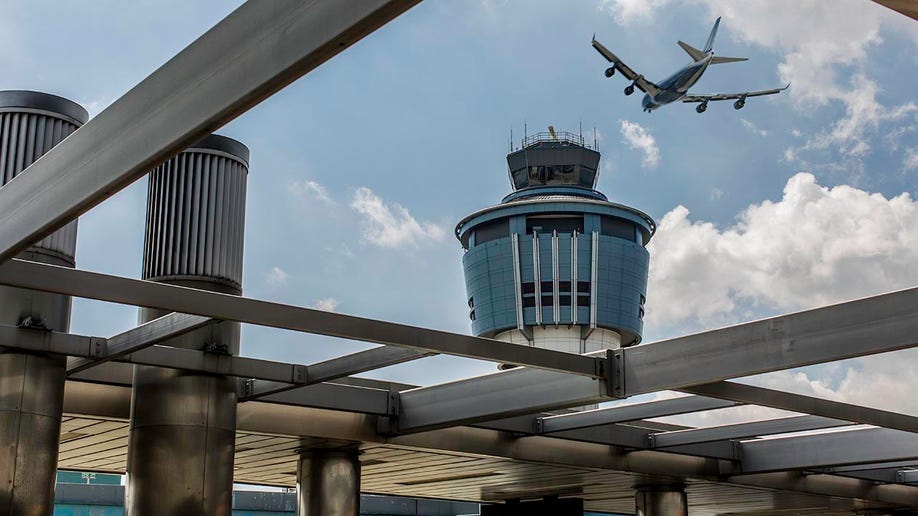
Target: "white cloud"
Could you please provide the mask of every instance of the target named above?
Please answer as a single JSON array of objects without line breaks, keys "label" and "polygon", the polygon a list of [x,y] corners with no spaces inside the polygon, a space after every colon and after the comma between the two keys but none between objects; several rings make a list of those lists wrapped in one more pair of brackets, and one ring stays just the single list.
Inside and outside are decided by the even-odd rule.
[{"label": "white cloud", "polygon": [[288,275],[285,271],[275,265],[272,269],[267,272],[265,279],[266,282],[269,286],[276,287],[283,285],[287,282]]},{"label": "white cloud", "polygon": [[792,128],[791,133],[795,138],[799,138],[803,135],[801,131],[797,129],[793,129]]},{"label": "white cloud", "polygon": [[668,0],[600,0],[599,6],[601,10],[611,13],[619,24],[626,25],[638,21],[647,21],[653,18],[654,11],[659,7],[663,6],[668,3]]},{"label": "white cloud", "polygon": [[407,209],[396,203],[387,204],[369,188],[361,187],[356,190],[350,206],[363,216],[363,239],[367,242],[382,247],[396,248],[408,245],[413,246],[425,241],[441,241],[445,239],[447,232],[441,227],[435,224],[427,222],[420,222],[413,217]]},{"label": "white cloud", "polygon": [[660,160],[660,152],[655,139],[646,129],[636,122],[631,122],[627,120],[620,120],[621,126],[622,141],[632,149],[641,151],[643,153],[642,168],[656,168]]},{"label": "white cloud", "polygon": [[340,302],[333,298],[322,298],[315,301],[312,305],[313,308],[320,310],[331,312],[336,312]]},{"label": "white cloud", "polygon": [[744,128],[745,128],[754,134],[756,134],[762,137],[765,137],[769,135],[769,131],[764,129],[759,128],[757,125],[747,119],[741,118],[740,121]]},{"label": "white cloud", "polygon": [[710,195],[710,200],[718,200],[722,198],[724,194],[724,192],[720,189],[715,187],[711,190]]},{"label": "white cloud", "polygon": [[307,200],[316,199],[328,205],[335,205],[336,203],[330,195],[325,187],[315,181],[310,180],[308,181],[296,180],[288,184],[287,191],[301,200]]},{"label": "white cloud", "polygon": [[[865,70],[870,49],[882,43],[881,29],[888,28],[904,32],[918,43],[918,27],[901,15],[874,3],[857,0],[837,0],[832,2],[755,0],[736,2],[724,0],[690,0],[691,4],[706,7],[708,18],[723,16],[721,39],[728,33],[743,42],[774,50],[784,57],[777,70],[780,82],[793,84],[790,94],[782,96],[804,111],[834,103],[845,105],[845,115],[809,139],[801,148],[805,150],[833,149],[848,157],[861,157],[871,149],[870,139],[879,132],[880,125],[889,122],[901,122],[918,110],[918,106],[911,102],[890,106],[877,101],[878,85],[868,77]],[[636,0],[601,0],[600,6],[613,14],[621,25],[652,19],[656,11],[671,4],[673,0],[655,0],[651,2]]]},{"label": "white cloud", "polygon": [[905,150],[905,155],[903,161],[903,167],[908,170],[918,169],[918,147],[913,147]]},{"label": "white cloud", "polygon": [[905,193],[890,199],[849,186],[823,187],[809,173],[799,173],[788,180],[782,199],[749,206],[732,226],[721,229],[708,222],[690,220],[688,208],[680,206],[665,214],[649,247],[652,257],[647,312],[647,326],[654,329],[690,324],[696,328],[748,319],[766,308],[772,311],[785,311],[824,305],[918,284],[918,203]]}]

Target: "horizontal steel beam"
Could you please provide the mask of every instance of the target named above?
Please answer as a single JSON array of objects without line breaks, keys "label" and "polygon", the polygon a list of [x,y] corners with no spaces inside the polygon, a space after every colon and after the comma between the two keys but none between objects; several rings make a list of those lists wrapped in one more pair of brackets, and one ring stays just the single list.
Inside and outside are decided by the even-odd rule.
[{"label": "horizontal steel beam", "polygon": [[121,277],[14,259],[0,266],[0,284],[118,303],[199,315],[221,320],[227,320],[403,347],[429,352],[446,354],[565,372],[590,377],[601,375],[603,358],[580,355],[513,344],[506,342],[376,320],[166,284]]},{"label": "horizontal steel beam", "polygon": [[725,440],[741,439],[762,436],[805,431],[851,425],[851,422],[817,416],[806,415],[769,420],[667,432],[654,433],[650,435],[650,443],[652,448],[662,448]]},{"label": "horizontal steel beam", "polygon": [[390,394],[387,390],[334,383],[321,383],[297,389],[276,393],[262,397],[257,401],[293,406],[317,408],[377,415],[386,415],[390,413]]},{"label": "horizontal steel beam", "polygon": [[802,436],[746,441],[740,444],[743,473],[750,473],[799,469],[815,469],[830,466],[888,461],[918,460],[918,437],[915,433],[879,428],[846,430]]},{"label": "horizontal steel beam", "polygon": [[585,405],[608,399],[607,385],[605,381],[549,371],[530,369],[514,369],[459,381],[399,392],[399,408],[396,428],[392,432],[401,434],[459,425],[465,425],[488,420],[535,413],[545,410]]},{"label": "horizontal steel beam", "polygon": [[848,472],[854,472],[871,470],[890,469],[894,470],[912,468],[918,468],[918,460],[910,460],[906,461],[879,462],[877,463],[859,464],[850,466],[842,466],[820,469],[819,472],[832,474]]},{"label": "horizontal steel beam", "polygon": [[917,470],[909,470],[898,468],[862,469],[847,471],[830,471],[834,468],[829,468],[829,470],[823,470],[822,472],[849,478],[857,478],[863,480],[869,480],[872,482],[882,482],[888,484],[908,484],[916,482],[910,479],[915,477],[912,472]]},{"label": "horizontal steel beam", "polygon": [[688,396],[684,397],[585,411],[575,413],[539,418],[537,424],[541,433],[549,433],[623,422],[641,420],[695,412],[725,408],[740,405],[736,402],[700,396]]},{"label": "horizontal steel beam", "polygon": [[[410,349],[387,346],[383,346],[308,365],[305,386],[337,379],[359,373],[426,357],[433,354]],[[248,382],[243,392],[239,397],[239,401],[251,401],[269,395],[293,389],[302,388],[302,384],[295,384],[252,379]]]},{"label": "horizontal steel beam", "polygon": [[791,368],[908,348],[918,345],[918,288],[905,290],[687,336],[627,348],[622,351],[625,372],[619,382],[626,396],[684,387]]},{"label": "horizontal steel beam", "polygon": [[8,259],[111,196],[164,161],[241,114],[418,3],[420,0],[381,0],[304,2],[297,0],[248,1],[116,101],[0,190],[0,263]]},{"label": "horizontal steel beam", "polygon": [[918,433],[918,417],[877,409],[775,390],[733,382],[718,382],[713,384],[694,386],[680,390],[699,395],[721,398],[751,404],[860,423]]},{"label": "horizontal steel beam", "polygon": [[107,339],[105,353],[96,358],[79,358],[68,363],[66,375],[70,376],[95,366],[145,348],[204,326],[213,320],[209,318],[195,315],[176,313],[171,313],[114,336]]}]

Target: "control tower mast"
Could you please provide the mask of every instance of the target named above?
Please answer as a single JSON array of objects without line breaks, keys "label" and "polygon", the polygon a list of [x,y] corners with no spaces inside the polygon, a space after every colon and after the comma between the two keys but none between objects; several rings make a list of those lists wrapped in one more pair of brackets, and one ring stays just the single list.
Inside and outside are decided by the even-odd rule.
[{"label": "control tower mast", "polygon": [[582,135],[551,131],[524,137],[521,148],[507,155],[510,180],[514,190],[499,203],[467,216],[456,226],[456,235],[465,250],[463,262],[473,334],[515,343],[575,353],[617,348],[640,343],[650,255],[645,247],[657,227],[649,216],[633,208],[608,201],[606,196],[595,190],[601,153],[585,144]]}]

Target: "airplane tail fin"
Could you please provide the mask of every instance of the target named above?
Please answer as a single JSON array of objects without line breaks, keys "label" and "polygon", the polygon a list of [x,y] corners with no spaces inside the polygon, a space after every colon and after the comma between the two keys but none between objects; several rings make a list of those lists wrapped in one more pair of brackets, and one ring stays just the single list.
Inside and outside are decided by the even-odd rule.
[{"label": "airplane tail fin", "polygon": [[706,54],[700,50],[680,40],[677,42],[679,46],[683,48],[692,58],[695,62],[702,60]]},{"label": "airplane tail fin", "polygon": [[714,25],[710,33],[703,51],[705,53],[711,52],[716,35],[721,19],[722,18],[718,17],[714,24]]},{"label": "airplane tail fin", "polygon": [[749,58],[734,57],[714,56],[709,64],[718,64],[736,62],[745,61]]}]

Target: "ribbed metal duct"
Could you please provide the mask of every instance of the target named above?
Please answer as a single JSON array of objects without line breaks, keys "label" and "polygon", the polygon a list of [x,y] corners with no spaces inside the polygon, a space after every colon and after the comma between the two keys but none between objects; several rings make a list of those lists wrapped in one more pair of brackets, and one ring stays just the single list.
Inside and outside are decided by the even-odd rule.
[{"label": "ribbed metal duct", "polygon": [[241,291],[246,185],[249,151],[244,145],[232,139],[217,135],[212,135],[157,167],[150,175],[143,272],[143,278],[158,281],[175,281],[205,279],[210,281],[217,280],[236,291]]},{"label": "ribbed metal duct", "polygon": [[[29,91],[0,91],[0,186],[4,185],[81,126],[88,120],[88,113],[80,106],[66,99],[45,93]],[[61,229],[34,245],[31,251],[46,254],[57,255],[72,267],[76,243],[77,221],[75,220]]]}]

